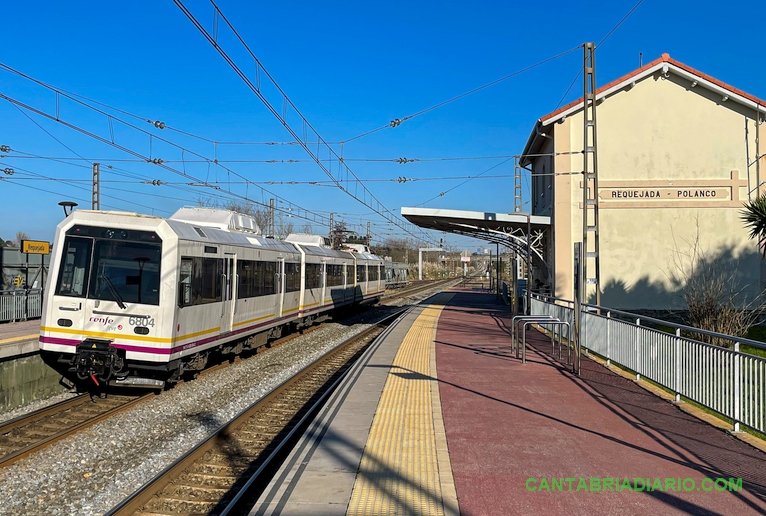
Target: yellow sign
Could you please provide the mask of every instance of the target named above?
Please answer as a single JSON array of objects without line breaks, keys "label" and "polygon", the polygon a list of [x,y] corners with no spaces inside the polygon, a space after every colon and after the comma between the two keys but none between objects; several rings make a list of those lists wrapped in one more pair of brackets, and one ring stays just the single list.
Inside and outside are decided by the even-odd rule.
[{"label": "yellow sign", "polygon": [[22,284],[22,278],[20,274],[13,278],[13,283],[15,287],[20,287]]},{"label": "yellow sign", "polygon": [[50,243],[42,241],[22,240],[21,244],[23,253],[36,254],[50,254]]}]

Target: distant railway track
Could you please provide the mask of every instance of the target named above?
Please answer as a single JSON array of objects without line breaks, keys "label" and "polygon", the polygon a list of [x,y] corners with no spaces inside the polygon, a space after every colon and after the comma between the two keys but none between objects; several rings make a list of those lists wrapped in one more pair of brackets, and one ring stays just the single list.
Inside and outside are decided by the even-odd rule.
[{"label": "distant railway track", "polygon": [[278,459],[288,452],[291,444],[345,373],[362,353],[405,309],[403,309],[349,339],[286,381],[224,425],[108,513],[114,515],[236,514],[266,480],[262,477],[263,473],[277,466]]},{"label": "distant railway track", "polygon": [[104,398],[92,397],[86,394],[80,395],[20,417],[0,424],[0,467],[6,467],[35,452],[131,407],[154,395],[150,393],[142,396],[111,395]]},{"label": "distant railway track", "polygon": [[455,278],[449,278],[451,279],[439,280],[427,280],[412,282],[410,286],[399,289],[395,289],[385,295],[381,298],[381,302],[392,302],[438,287],[459,281]]}]

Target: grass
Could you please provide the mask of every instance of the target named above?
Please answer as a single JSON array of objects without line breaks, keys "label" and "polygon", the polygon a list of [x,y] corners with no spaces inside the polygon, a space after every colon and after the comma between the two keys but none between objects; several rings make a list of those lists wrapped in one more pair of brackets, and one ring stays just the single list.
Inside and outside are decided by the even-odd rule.
[{"label": "grass", "polygon": [[[753,326],[748,331],[746,336],[748,339],[766,343],[766,327],[762,326]],[[756,347],[747,345],[741,345],[740,350],[745,353],[760,357],[766,358],[766,349]]]},{"label": "grass", "polygon": [[[766,343],[766,326],[752,326],[744,337],[747,339]],[[766,348],[761,348],[744,344],[740,345],[740,352],[763,358],[766,358]],[[670,334],[675,334],[676,331],[674,327],[656,324],[649,327]]]}]

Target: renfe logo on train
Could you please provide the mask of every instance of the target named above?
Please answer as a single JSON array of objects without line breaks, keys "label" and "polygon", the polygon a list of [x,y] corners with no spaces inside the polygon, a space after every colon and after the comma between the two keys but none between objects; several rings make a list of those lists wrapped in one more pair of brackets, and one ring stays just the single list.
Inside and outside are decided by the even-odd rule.
[{"label": "renfe logo on train", "polygon": [[109,317],[90,317],[88,322],[99,323],[105,325],[109,325],[115,322],[115,320]]}]

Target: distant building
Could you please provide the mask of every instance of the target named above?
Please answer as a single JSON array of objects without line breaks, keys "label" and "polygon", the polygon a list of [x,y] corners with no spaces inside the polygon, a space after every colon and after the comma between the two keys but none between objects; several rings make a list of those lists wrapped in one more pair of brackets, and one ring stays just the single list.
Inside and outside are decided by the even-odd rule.
[{"label": "distant building", "polygon": [[[756,296],[765,278],[759,251],[744,229],[740,216],[743,202],[759,192],[757,185],[766,179],[765,161],[755,139],[766,112],[766,102],[696,70],[663,54],[661,58],[597,89],[597,124],[599,181],[600,245],[602,305],[630,309],[664,309],[682,306],[672,277],[699,235],[699,249],[735,273],[746,297]],[[556,296],[573,299],[573,242],[582,241],[583,112],[581,99],[539,118],[526,144],[521,164],[532,169],[532,214],[551,216],[551,229],[544,242],[546,267],[538,268],[537,277],[551,285]],[[587,267],[595,267],[592,258]]]}]

